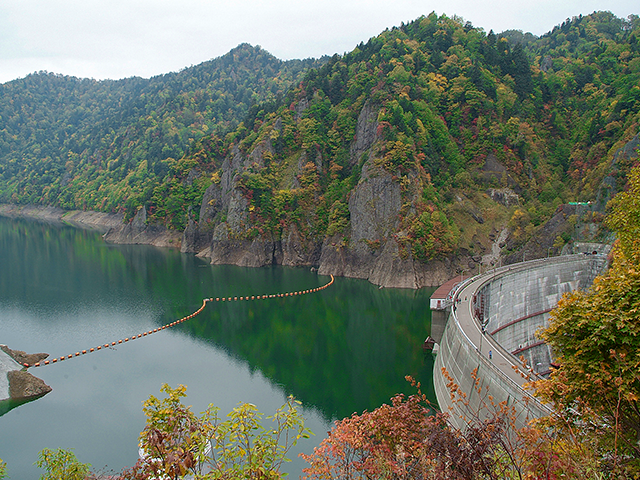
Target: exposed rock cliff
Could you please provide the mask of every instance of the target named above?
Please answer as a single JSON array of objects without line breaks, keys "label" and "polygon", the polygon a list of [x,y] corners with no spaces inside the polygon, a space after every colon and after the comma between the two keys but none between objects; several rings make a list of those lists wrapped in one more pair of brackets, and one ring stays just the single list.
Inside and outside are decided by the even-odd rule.
[{"label": "exposed rock cliff", "polygon": [[[278,236],[250,233],[251,215],[249,204],[241,187],[241,175],[264,168],[265,161],[274,151],[269,137],[245,155],[236,146],[223,162],[219,180],[210,186],[204,195],[198,219],[191,215],[182,240],[182,252],[195,252],[213,263],[256,267],[268,265],[309,266],[318,268],[320,273],[366,279],[381,286],[408,288],[437,285],[448,279],[456,271],[451,262],[433,261],[426,264],[416,261],[410,254],[402,253],[396,237],[403,201],[399,179],[376,165],[376,147],[378,140],[378,108],[366,102],[359,115],[354,138],[349,151],[349,163],[353,166],[362,165],[359,183],[352,191],[348,200],[349,225],[345,232],[325,238],[315,238],[303,235],[295,225],[285,225]],[[304,151],[287,166],[281,166],[288,174],[283,181],[292,191],[301,187],[298,178],[304,168],[322,168],[322,158]],[[297,105],[296,110],[298,120],[304,110],[305,105]],[[308,158],[313,158],[315,162],[309,165]]]},{"label": "exposed rock cliff", "polygon": [[118,225],[110,227],[104,236],[105,240],[109,242],[121,244],[145,244],[163,247],[179,247],[183,236],[180,232],[169,230],[163,226],[147,225],[146,207],[142,206],[131,222],[126,224],[122,224],[122,216]]}]

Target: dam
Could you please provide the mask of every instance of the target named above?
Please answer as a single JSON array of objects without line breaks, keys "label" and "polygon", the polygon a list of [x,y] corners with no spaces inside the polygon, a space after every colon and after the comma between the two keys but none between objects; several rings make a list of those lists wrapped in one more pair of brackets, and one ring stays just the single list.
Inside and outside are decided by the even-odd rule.
[{"label": "dam", "polygon": [[[485,273],[459,282],[441,299],[432,299],[432,336],[439,346],[434,368],[434,388],[441,411],[450,413],[450,420],[457,428],[464,428],[468,420],[473,418],[486,419],[491,413],[492,405],[504,402],[514,409],[516,428],[524,427],[530,419],[549,414],[550,410],[536,399],[525,387],[526,382],[549,375],[553,357],[550,347],[536,336],[536,331],[547,324],[550,312],[566,292],[588,288],[607,266],[606,254],[574,254],[529,261],[495,269]],[[453,401],[450,388],[454,383],[465,395],[464,401]]]}]

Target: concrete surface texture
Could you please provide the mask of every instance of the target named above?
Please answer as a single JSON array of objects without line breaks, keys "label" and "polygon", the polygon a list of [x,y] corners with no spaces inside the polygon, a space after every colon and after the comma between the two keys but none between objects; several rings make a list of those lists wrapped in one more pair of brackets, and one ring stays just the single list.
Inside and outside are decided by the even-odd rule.
[{"label": "concrete surface texture", "polygon": [[23,367],[16,362],[13,358],[6,353],[0,349],[0,401],[10,399],[9,388],[9,384],[8,375],[9,371],[22,370]]},{"label": "concrete surface texture", "polygon": [[[441,411],[450,411],[453,423],[460,428],[472,417],[485,418],[491,414],[492,405],[504,401],[515,408],[516,426],[522,427],[532,418],[549,413],[548,408],[537,401],[525,387],[527,382],[549,372],[549,363],[553,360],[548,347],[534,333],[547,322],[549,313],[565,292],[589,287],[594,278],[606,268],[607,261],[604,255],[569,255],[525,262],[494,270],[468,280],[456,289],[452,306],[448,310],[448,318],[434,367],[434,387]],[[452,402],[449,385],[452,380],[467,396],[462,402]],[[443,372],[445,368],[448,378]]]}]

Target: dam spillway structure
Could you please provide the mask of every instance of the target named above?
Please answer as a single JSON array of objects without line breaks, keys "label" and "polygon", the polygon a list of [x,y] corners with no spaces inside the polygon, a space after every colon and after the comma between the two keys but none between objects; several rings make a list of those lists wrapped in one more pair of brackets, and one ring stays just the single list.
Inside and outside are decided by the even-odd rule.
[{"label": "dam spillway structure", "polygon": [[[469,417],[487,418],[491,413],[489,404],[504,402],[514,409],[516,428],[523,428],[530,419],[550,414],[549,408],[538,401],[524,386],[528,381],[527,375],[534,378],[549,375],[554,352],[536,336],[536,331],[547,324],[551,311],[566,292],[587,289],[608,265],[606,254],[576,254],[534,260],[498,268],[468,279],[456,282],[448,293],[440,292],[440,298],[432,298],[432,336],[439,346],[434,366],[434,388],[441,411],[450,413],[450,421],[458,428],[463,429]],[[449,383],[454,382],[466,396],[464,402],[453,401]]]}]

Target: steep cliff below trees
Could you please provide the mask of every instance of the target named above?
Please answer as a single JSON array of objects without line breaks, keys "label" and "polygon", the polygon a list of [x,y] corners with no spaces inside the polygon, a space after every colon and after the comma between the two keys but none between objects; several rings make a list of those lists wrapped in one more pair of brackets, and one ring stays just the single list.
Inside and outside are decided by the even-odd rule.
[{"label": "steep cliff below trees", "polygon": [[[432,13],[381,33],[347,53],[319,61],[282,62],[247,44],[212,62],[148,81],[94,82],[39,75],[2,85],[0,113],[7,127],[0,131],[0,199],[7,202],[28,203],[119,213],[127,223],[106,235],[110,241],[174,246],[210,258],[212,262],[254,266],[278,264],[314,266],[322,272],[365,278],[379,285],[413,287],[436,284],[450,275],[475,273],[505,260],[562,252],[580,226],[593,234],[610,192],[623,189],[631,163],[614,152],[624,148],[633,152],[640,119],[640,17],[617,18],[607,11],[568,20],[547,34],[518,44],[518,35],[488,33],[458,19]],[[590,205],[584,212],[559,207],[571,202]],[[238,101],[245,106],[227,115]]]},{"label": "steep cliff below trees", "polygon": [[[325,234],[313,232],[318,221],[312,208],[307,209],[308,217],[294,219],[282,218],[276,229],[256,230],[256,205],[247,198],[247,182],[255,172],[263,171],[273,157],[274,149],[269,136],[246,155],[236,147],[223,162],[218,178],[205,192],[197,221],[192,214],[182,240],[182,252],[191,252],[210,259],[212,263],[257,267],[269,265],[306,266],[318,268],[320,273],[366,279],[375,284],[387,287],[415,288],[438,285],[452,276],[472,259],[463,256],[454,260],[435,260],[424,263],[417,261],[397,237],[402,220],[403,199],[410,204],[420,199],[404,193],[401,180],[379,166],[378,108],[366,103],[358,116],[354,139],[349,149],[349,165],[360,170],[357,184],[350,192],[344,218],[338,220],[334,229],[330,225]],[[307,149],[282,162],[277,168],[280,173],[280,181],[290,196],[302,198],[311,195],[313,206],[318,202],[318,195],[305,177],[314,176],[322,167],[321,160],[309,161],[315,152]],[[273,131],[280,132],[284,125],[276,120]]]}]

